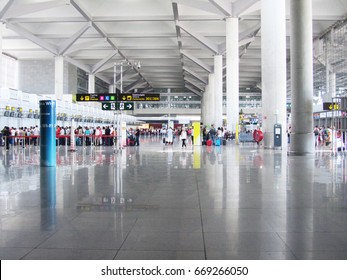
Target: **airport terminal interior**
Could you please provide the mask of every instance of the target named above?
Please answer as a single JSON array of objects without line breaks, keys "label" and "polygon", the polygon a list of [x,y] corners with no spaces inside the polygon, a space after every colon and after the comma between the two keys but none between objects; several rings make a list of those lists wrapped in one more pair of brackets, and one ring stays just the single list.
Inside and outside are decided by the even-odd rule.
[{"label": "airport terminal interior", "polygon": [[[347,2],[340,0],[260,0],[104,0],[0,0],[0,227],[0,260],[347,260]],[[43,104],[51,105],[48,114]]]}]

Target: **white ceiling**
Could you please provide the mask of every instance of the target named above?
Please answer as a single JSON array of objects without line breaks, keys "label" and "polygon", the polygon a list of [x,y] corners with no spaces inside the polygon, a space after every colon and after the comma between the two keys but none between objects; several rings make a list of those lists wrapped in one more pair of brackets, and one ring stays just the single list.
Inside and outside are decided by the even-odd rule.
[{"label": "white ceiling", "polygon": [[[209,72],[191,60],[197,59],[209,68],[213,69],[213,52],[182,29],[189,30],[189,33],[202,36],[214,45],[225,43],[225,16],[216,8],[215,3],[251,3],[250,7],[240,15],[240,39],[254,37],[253,42],[240,47],[240,88],[253,88],[261,82],[261,56],[260,1],[252,0],[106,0],[56,0],[52,1],[30,0],[0,0],[0,19],[4,23],[2,44],[3,52],[19,59],[48,59],[60,54],[68,61],[88,72],[94,73],[112,85],[115,65],[126,59],[132,63],[140,61],[141,69],[135,67],[124,75],[124,86],[131,89],[139,87],[148,90],[152,88],[184,88],[189,80],[187,87],[198,93],[203,89]],[[320,36],[323,32],[337,21],[345,18],[347,14],[347,0],[313,0],[313,38]],[[287,0],[287,34],[290,35],[289,10],[289,0]],[[179,25],[185,28],[176,27],[176,18]],[[247,46],[247,52],[242,51]]]}]

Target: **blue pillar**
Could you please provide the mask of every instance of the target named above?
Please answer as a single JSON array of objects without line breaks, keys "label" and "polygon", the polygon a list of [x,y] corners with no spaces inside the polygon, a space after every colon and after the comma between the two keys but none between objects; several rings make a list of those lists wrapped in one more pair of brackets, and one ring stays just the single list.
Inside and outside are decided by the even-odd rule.
[{"label": "blue pillar", "polygon": [[41,100],[39,104],[40,108],[40,165],[43,167],[55,167],[56,165],[56,105],[56,100]]},{"label": "blue pillar", "polygon": [[40,188],[41,210],[41,230],[56,230],[56,167],[40,167]]}]

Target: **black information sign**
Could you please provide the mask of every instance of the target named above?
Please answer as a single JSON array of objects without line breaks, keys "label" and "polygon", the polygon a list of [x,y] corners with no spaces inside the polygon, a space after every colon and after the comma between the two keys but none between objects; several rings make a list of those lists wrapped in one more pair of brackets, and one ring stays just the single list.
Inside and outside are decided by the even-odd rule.
[{"label": "black information sign", "polygon": [[324,102],[323,105],[323,110],[338,110],[340,106],[339,105],[338,103]]}]

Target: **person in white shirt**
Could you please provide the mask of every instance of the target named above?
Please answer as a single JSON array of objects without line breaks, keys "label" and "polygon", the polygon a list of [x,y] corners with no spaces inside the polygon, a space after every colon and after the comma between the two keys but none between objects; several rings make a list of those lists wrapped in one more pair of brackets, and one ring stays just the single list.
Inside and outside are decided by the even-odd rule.
[{"label": "person in white shirt", "polygon": [[187,136],[187,132],[185,128],[182,128],[181,135],[180,133],[180,138],[182,141],[182,148],[184,147],[188,147],[186,145]]},{"label": "person in white shirt", "polygon": [[97,127],[95,131],[94,145],[97,146],[101,145],[100,144],[100,141],[101,131],[99,127]]},{"label": "person in white shirt", "polygon": [[38,138],[40,134],[40,131],[37,125],[36,125],[34,129],[33,130],[33,136],[32,141],[34,145],[34,146],[38,145]]},{"label": "person in white shirt", "polygon": [[60,134],[61,138],[60,136],[59,141],[60,145],[65,145],[65,136],[64,138],[65,134],[65,130],[64,127],[61,127]]},{"label": "person in white shirt", "polygon": [[169,127],[169,129],[167,131],[167,138],[166,143],[171,144],[172,146],[173,142],[173,131],[171,127]]}]

